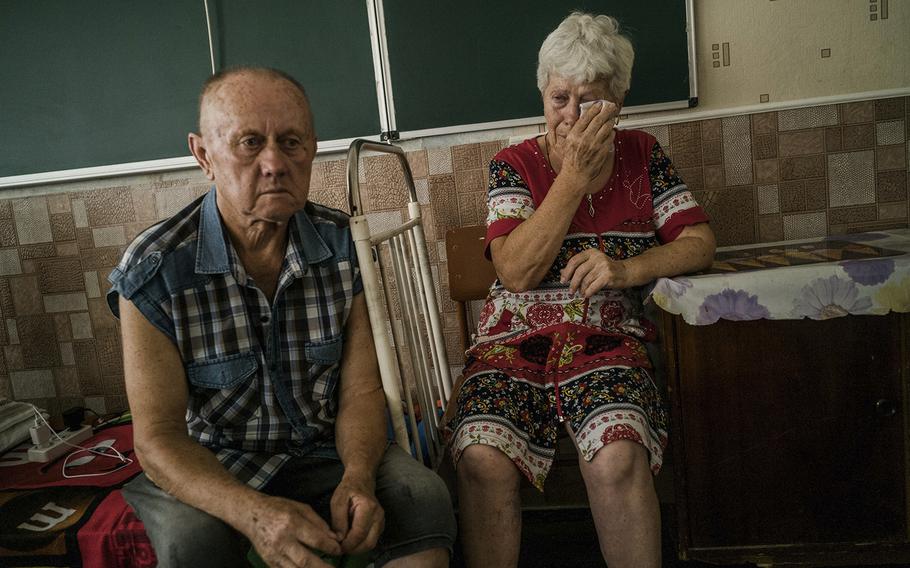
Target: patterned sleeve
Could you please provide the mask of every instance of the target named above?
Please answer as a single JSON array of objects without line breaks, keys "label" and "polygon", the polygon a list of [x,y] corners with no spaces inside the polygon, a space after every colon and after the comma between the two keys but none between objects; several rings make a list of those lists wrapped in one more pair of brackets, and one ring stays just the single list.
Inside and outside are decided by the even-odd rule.
[{"label": "patterned sleeve", "polygon": [[508,234],[522,222],[531,216],[535,209],[531,193],[525,181],[512,165],[507,162],[495,159],[490,162],[489,173],[487,229],[485,255],[490,259],[489,244],[494,239]]},{"label": "patterned sleeve", "polygon": [[656,140],[651,151],[649,163],[649,171],[653,198],[654,220],[659,241],[665,243],[673,241],[686,226],[709,221],[707,215],[695,200],[692,194],[679,175],[659,144]]}]

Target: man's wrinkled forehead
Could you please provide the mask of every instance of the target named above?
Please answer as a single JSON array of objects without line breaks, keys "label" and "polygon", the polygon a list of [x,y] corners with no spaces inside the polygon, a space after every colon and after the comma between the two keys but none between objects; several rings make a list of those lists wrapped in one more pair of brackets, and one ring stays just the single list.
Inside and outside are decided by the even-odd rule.
[{"label": "man's wrinkled forehead", "polygon": [[239,73],[225,78],[209,88],[203,94],[200,103],[200,129],[203,136],[214,129],[223,129],[229,123],[241,118],[249,116],[278,101],[288,101],[289,104],[282,105],[283,112],[290,114],[301,112],[303,127],[310,134],[312,130],[312,121],[308,100],[298,87],[282,78],[262,73]]}]

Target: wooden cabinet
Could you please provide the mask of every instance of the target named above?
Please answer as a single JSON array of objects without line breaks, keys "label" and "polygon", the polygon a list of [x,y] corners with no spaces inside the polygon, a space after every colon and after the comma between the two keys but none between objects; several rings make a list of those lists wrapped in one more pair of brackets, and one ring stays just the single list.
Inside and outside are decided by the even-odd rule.
[{"label": "wooden cabinet", "polygon": [[675,484],[681,558],[718,563],[753,562],[760,565],[798,564],[824,566],[910,561],[910,526],[908,522],[908,382],[910,375],[910,314],[891,313],[884,316],[847,316],[823,321],[803,320],[721,321],[696,327],[669,313],[661,313],[667,381],[672,418],[671,444],[675,465]]}]

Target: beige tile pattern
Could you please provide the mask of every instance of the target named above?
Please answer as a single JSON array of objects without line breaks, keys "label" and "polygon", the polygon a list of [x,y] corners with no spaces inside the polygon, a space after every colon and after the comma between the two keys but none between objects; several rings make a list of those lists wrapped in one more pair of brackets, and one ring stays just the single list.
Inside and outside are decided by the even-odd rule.
[{"label": "beige tile pattern", "polygon": [[750,129],[750,123],[748,115],[723,118],[723,140],[724,144],[725,178],[726,184],[731,186],[738,185],[744,185],[753,183],[752,157]]},{"label": "beige tile pattern", "polygon": [[779,193],[778,185],[772,184],[770,185],[761,185],[756,188],[758,196],[758,211],[760,215],[780,212]]},{"label": "beige tile pattern", "polygon": [[891,120],[893,121],[878,122],[876,125],[876,143],[880,145],[901,144],[905,142],[905,129],[903,120]]},{"label": "beige tile pattern", "polygon": [[451,147],[451,153],[453,169],[456,172],[484,167],[486,165],[481,158],[481,153],[480,144],[476,143],[459,145]]},{"label": "beige tile pattern", "polygon": [[880,146],[875,148],[875,159],[876,163],[875,167],[877,171],[894,170],[905,169],[907,165],[906,156],[903,145],[893,145],[889,146]]},{"label": "beige tile pattern", "polygon": [[115,226],[92,229],[92,234],[95,248],[113,246],[121,246],[127,244],[124,224]]},{"label": "beige tile pattern", "polygon": [[842,146],[843,150],[850,150],[870,148],[874,146],[875,142],[875,131],[871,123],[844,126],[843,131],[843,142]]},{"label": "beige tile pattern", "polygon": [[859,152],[837,153],[828,154],[829,203],[834,207],[871,203],[875,201],[874,182],[874,156],[872,151],[863,151]]},{"label": "beige tile pattern", "polygon": [[796,156],[815,154],[820,154],[825,152],[825,145],[824,130],[819,128],[804,131],[788,132],[781,133],[778,138],[781,157]]},{"label": "beige tile pattern", "polygon": [[903,98],[894,97],[896,98],[881,99],[874,101],[875,115],[875,120],[879,121],[884,120],[900,118],[904,116],[905,111],[903,102]]},{"label": "beige tile pattern", "polygon": [[83,339],[90,339],[94,338],[91,321],[88,312],[78,312],[69,314],[72,333],[72,338],[76,340]]},{"label": "beige tile pattern", "polygon": [[22,268],[19,256],[19,253],[17,249],[0,249],[0,276],[8,276],[22,273]]},{"label": "beige tile pattern", "polygon": [[94,227],[134,222],[136,218],[131,193],[127,186],[101,189],[86,193],[84,199],[89,226]]},{"label": "beige tile pattern", "polygon": [[12,312],[19,316],[43,313],[43,299],[38,287],[36,276],[23,276],[10,279],[10,289],[13,306]]},{"label": "beige tile pattern", "polygon": [[755,135],[760,135],[775,134],[778,130],[777,113],[771,112],[759,113],[751,115],[752,130]]},{"label": "beige tile pattern", "polygon": [[25,400],[43,398],[51,398],[57,395],[56,393],[52,371],[48,369],[14,371],[10,373],[14,397],[19,400]]},{"label": "beige tile pattern", "polygon": [[58,258],[41,260],[36,262],[39,288],[43,294],[78,291],[85,289],[81,266],[81,261],[77,258],[62,259]]},{"label": "beige tile pattern", "polygon": [[17,322],[18,333],[22,348],[23,363],[26,368],[52,367],[59,364],[59,354],[53,319],[48,315],[18,317]]},{"label": "beige tile pattern", "polygon": [[721,188],[725,185],[724,180],[724,171],[722,165],[715,165],[717,166],[708,165],[703,168],[704,182],[706,188],[709,189]]},{"label": "beige tile pattern", "polygon": [[907,181],[908,175],[906,171],[885,171],[877,173],[876,180],[876,194],[878,202],[886,202],[903,200],[908,197],[907,188]]},{"label": "beige tile pattern", "polygon": [[71,213],[70,197],[69,194],[52,194],[47,196],[48,209],[51,215]]},{"label": "beige tile pattern", "polygon": [[193,200],[195,195],[194,188],[190,187],[161,190],[155,192],[155,203],[157,214],[157,218],[167,218],[172,216],[182,209]]},{"label": "beige tile pattern", "polygon": [[73,199],[71,202],[72,211],[74,219],[74,224],[76,228],[88,228],[88,218],[84,199],[79,199]]},{"label": "beige tile pattern", "polygon": [[72,242],[56,243],[56,255],[59,257],[78,256],[79,252],[79,248],[77,242]]},{"label": "beige tile pattern", "polygon": [[428,170],[428,175],[431,176],[439,174],[448,174],[453,172],[452,152],[450,148],[427,148]]},{"label": "beige tile pattern", "polygon": [[83,291],[82,293],[50,294],[43,296],[45,312],[50,313],[59,312],[84,311],[88,309],[86,296]]},{"label": "beige tile pattern", "polygon": [[[20,255],[22,260],[41,259],[49,258],[56,255],[56,244],[48,242],[39,244],[25,245],[20,247]],[[26,272],[32,272],[32,270],[23,270]]]},{"label": "beige tile pattern", "polygon": [[88,271],[83,273],[84,282],[87,298],[97,298],[101,296],[98,273],[97,271]]},{"label": "beige tile pattern", "polygon": [[6,220],[0,220],[0,247],[12,247],[18,245],[15,226],[13,220],[8,219]]},{"label": "beige tile pattern", "polygon": [[[61,364],[65,366],[75,366],[75,361],[72,342],[68,341],[61,341],[59,344],[59,348],[61,360]],[[75,377],[75,369],[73,369],[74,375]]]},{"label": "beige tile pattern", "polygon": [[847,103],[839,105],[840,118],[840,122],[844,124],[849,124],[865,122],[871,122],[874,118],[874,101],[860,101],[858,102]]},{"label": "beige tile pattern", "polygon": [[781,215],[761,215],[759,218],[759,240],[765,242],[770,242],[783,240],[783,229]]},{"label": "beige tile pattern", "polygon": [[8,341],[7,342],[12,345],[16,345],[20,343],[18,332],[17,320],[13,318],[7,318],[6,321],[5,330],[7,334]]},{"label": "beige tile pattern", "polygon": [[75,228],[73,216],[67,212],[60,214],[53,214],[50,216],[53,241],[67,241],[75,239]]},{"label": "beige tile pattern", "polygon": [[876,221],[877,217],[877,207],[873,205],[841,208],[831,208],[828,212],[828,222],[832,225],[837,225],[860,222]]},{"label": "beige tile pattern", "polygon": [[880,204],[878,207],[879,218],[883,220],[901,220],[906,221],[908,217],[908,203],[906,200],[898,202]]},{"label": "beige tile pattern", "polygon": [[838,113],[836,105],[828,105],[824,106],[808,107],[780,111],[778,114],[778,131],[784,131],[835,125],[838,123]]},{"label": "beige tile pattern", "polygon": [[455,179],[456,191],[459,193],[474,193],[478,191],[486,191],[488,171],[487,169],[474,168],[476,169],[455,171]]},{"label": "beige tile pattern", "polygon": [[[57,395],[59,396],[70,396],[77,397],[81,395],[80,385],[78,379],[78,373],[74,367],[60,367],[53,369]],[[68,343],[70,358],[72,355],[72,346]]]},{"label": "beige tile pattern", "polygon": [[822,212],[787,215],[783,215],[783,233],[786,240],[816,237],[824,236],[827,232],[827,228],[826,213]]},{"label": "beige tile pattern", "polygon": [[16,225],[18,240],[21,245],[50,242],[53,238],[46,197],[31,197],[33,198],[17,199],[12,200],[13,213]]}]

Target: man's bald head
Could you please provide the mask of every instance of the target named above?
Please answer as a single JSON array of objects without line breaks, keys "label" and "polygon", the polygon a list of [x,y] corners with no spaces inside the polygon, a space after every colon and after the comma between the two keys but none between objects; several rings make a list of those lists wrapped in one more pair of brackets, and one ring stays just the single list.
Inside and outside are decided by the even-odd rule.
[{"label": "man's bald head", "polygon": [[209,77],[204,83],[199,98],[199,131],[204,137],[213,127],[216,122],[215,118],[229,97],[244,89],[244,84],[250,80],[273,81],[286,84],[288,88],[307,115],[311,132],[314,128],[313,119],[308,97],[304,88],[296,79],[284,72],[273,68],[263,67],[242,66],[225,69]]}]

